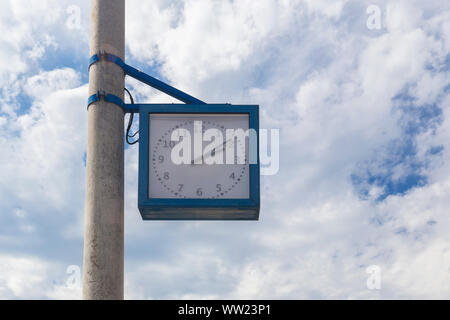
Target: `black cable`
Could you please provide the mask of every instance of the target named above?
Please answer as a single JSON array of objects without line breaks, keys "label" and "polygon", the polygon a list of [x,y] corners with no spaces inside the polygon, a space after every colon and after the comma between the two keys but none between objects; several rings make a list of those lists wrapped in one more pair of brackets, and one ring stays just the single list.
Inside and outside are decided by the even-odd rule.
[{"label": "black cable", "polygon": [[[129,119],[126,132],[126,142],[131,145],[133,145],[140,141],[139,140],[139,139],[130,142],[129,139],[130,138],[134,138],[139,132],[139,130],[137,131],[132,135],[130,135],[130,131],[133,121],[134,117],[134,113],[131,113]],[[130,92],[127,88],[124,88],[124,89],[128,94],[130,98],[131,102],[131,104],[134,104],[134,101],[132,96]]]}]

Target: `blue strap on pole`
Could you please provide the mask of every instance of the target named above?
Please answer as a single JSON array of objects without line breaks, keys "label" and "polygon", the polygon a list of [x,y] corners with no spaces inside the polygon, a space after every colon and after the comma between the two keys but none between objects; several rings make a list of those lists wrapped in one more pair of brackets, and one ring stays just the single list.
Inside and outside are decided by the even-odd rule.
[{"label": "blue strap on pole", "polygon": [[134,106],[129,104],[125,104],[122,99],[115,95],[108,93],[103,92],[105,91],[98,91],[98,92],[92,95],[88,98],[88,104],[87,109],[93,103],[101,100],[102,99],[107,102],[113,103],[117,105],[122,108],[125,112],[129,113],[133,113],[138,111]]},{"label": "blue strap on pole", "polygon": [[99,54],[95,54],[90,58],[89,65],[90,69],[91,65],[103,59],[103,60],[108,61],[114,63],[119,66],[124,70],[125,74],[130,76],[148,85],[173,97],[187,104],[206,104],[206,103],[196,98],[161,81],[128,65],[124,63],[121,58],[109,53],[100,51]]},{"label": "blue strap on pole", "polygon": [[101,51],[97,54],[95,54],[90,58],[89,63],[89,67],[90,69],[91,65],[103,59],[106,61],[112,62],[116,64],[122,68],[125,64],[121,58],[112,54],[108,53],[104,51]]}]

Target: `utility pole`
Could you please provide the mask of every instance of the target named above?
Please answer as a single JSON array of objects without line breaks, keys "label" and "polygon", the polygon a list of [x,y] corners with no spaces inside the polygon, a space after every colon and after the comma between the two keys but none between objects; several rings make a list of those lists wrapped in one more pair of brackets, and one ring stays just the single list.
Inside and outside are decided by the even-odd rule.
[{"label": "utility pole", "polygon": [[[88,110],[88,130],[85,217],[84,259],[83,274],[83,299],[123,299],[124,257],[124,111],[115,104],[107,102],[102,99],[91,104]],[[102,50],[124,59],[125,45],[125,0],[92,0],[90,51],[91,56]],[[102,91],[112,94],[123,99],[124,85],[124,71],[120,67],[113,63],[101,60],[91,66],[89,76],[89,95]]]}]

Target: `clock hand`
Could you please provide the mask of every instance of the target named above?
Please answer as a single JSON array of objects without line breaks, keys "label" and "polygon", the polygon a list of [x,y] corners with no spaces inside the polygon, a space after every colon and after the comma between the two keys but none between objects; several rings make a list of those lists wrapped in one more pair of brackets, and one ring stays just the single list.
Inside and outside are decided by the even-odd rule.
[{"label": "clock hand", "polygon": [[[219,151],[216,151],[215,154],[222,153],[224,153],[223,152],[225,148],[226,143],[230,143],[229,142],[234,139],[229,139],[221,144],[218,148],[214,148],[213,150],[215,150],[219,148]],[[212,153],[208,153],[205,158],[202,153],[201,159],[202,157],[202,162],[204,162],[204,161],[212,156]],[[200,161],[200,157],[199,157],[194,160],[194,165],[199,159]]]}]

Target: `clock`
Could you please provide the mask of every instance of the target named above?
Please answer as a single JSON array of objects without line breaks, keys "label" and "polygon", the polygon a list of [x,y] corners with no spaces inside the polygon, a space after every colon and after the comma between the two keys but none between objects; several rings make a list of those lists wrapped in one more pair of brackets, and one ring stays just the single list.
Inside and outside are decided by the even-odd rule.
[{"label": "clock", "polygon": [[150,104],[140,104],[140,113],[139,168],[139,209],[143,218],[147,220],[257,220],[259,215],[259,207],[258,106],[252,105],[226,105]]}]

